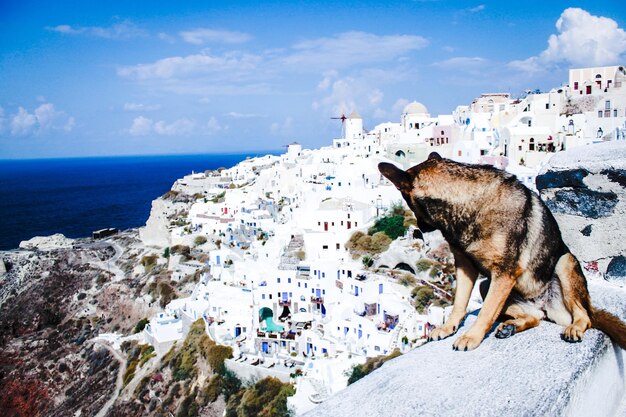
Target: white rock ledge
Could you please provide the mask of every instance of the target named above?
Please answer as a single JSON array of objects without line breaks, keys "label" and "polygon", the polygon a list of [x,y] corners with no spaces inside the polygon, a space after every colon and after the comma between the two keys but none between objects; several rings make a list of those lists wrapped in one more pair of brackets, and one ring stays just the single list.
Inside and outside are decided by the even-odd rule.
[{"label": "white rock ledge", "polygon": [[[560,340],[561,327],[543,320],[539,327],[502,340],[496,339],[491,332],[476,351],[458,352],[451,350],[455,335],[443,341],[429,343],[389,362],[379,369],[339,393],[304,416],[308,417],[329,416],[356,417],[379,416],[391,417],[396,416],[592,416],[626,416],[625,354],[602,333],[593,329],[586,333],[582,343],[572,344]],[[589,285],[594,305],[607,309],[624,319],[626,315],[626,291],[600,282]],[[475,315],[469,315],[459,333],[463,333],[476,319]]]}]

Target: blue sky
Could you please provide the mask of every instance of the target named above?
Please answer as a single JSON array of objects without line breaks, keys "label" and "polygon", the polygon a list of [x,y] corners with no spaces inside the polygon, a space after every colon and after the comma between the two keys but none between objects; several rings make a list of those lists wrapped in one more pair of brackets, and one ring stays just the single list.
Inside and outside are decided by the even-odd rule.
[{"label": "blue sky", "polygon": [[527,89],[548,89],[567,81],[567,68],[626,63],[626,9],[621,1],[568,2],[548,1],[509,2],[424,0],[395,2],[283,2],[179,1],[35,2],[25,0],[0,3],[0,158],[20,158],[229,152],[277,149],[295,140],[310,148],[327,144],[342,131],[338,122],[329,118],[355,110],[362,114],[366,129],[384,121],[397,121],[404,104],[415,99],[425,104],[433,115],[447,113],[484,92],[509,92],[516,96]]}]

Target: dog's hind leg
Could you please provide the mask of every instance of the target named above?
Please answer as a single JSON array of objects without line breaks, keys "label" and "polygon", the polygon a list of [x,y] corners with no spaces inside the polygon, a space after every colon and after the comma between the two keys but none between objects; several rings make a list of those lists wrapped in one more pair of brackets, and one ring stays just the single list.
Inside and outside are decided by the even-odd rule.
[{"label": "dog's hind leg", "polygon": [[565,341],[572,342],[581,342],[585,331],[591,327],[590,312],[591,314],[591,305],[585,277],[578,261],[571,253],[567,253],[558,260],[555,270],[561,286],[563,303],[567,310],[571,316],[571,324],[567,325],[562,336]]},{"label": "dog's hind leg", "polygon": [[472,291],[478,275],[478,271],[469,259],[461,253],[453,249],[452,251],[454,255],[456,271],[456,289],[452,313],[450,315],[443,326],[432,331],[428,340],[441,340],[455,333],[464,317],[465,317],[466,311]]},{"label": "dog's hind leg", "polygon": [[545,313],[530,303],[518,302],[520,303],[514,302],[505,307],[502,315],[510,318],[502,323],[498,328],[495,335],[496,338],[507,338],[528,329],[538,326]]}]

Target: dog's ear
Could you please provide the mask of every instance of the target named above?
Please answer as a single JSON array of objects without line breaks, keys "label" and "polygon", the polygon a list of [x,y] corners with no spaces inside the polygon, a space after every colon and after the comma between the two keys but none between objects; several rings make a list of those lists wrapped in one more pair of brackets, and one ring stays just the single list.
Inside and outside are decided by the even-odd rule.
[{"label": "dog's ear", "polygon": [[430,159],[440,160],[443,158],[436,152],[431,152],[428,157],[427,159],[431,160]]},{"label": "dog's ear", "polygon": [[405,171],[396,167],[395,165],[388,163],[380,163],[378,166],[379,171],[396,186],[396,188],[402,191],[410,191],[412,188],[412,183],[410,175]]}]

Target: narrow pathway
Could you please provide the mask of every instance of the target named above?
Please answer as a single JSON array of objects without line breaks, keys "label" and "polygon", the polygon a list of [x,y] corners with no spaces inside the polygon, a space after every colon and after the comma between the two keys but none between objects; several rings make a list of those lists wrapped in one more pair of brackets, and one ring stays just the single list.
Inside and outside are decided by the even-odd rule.
[{"label": "narrow pathway", "polygon": [[123,386],[123,376],[125,372],[126,368],[126,361],[115,349],[105,342],[101,340],[95,340],[94,343],[99,345],[107,349],[114,357],[118,361],[120,365],[118,372],[115,389],[112,396],[105,404],[102,408],[96,415],[96,417],[105,417],[109,410],[117,399]]}]

